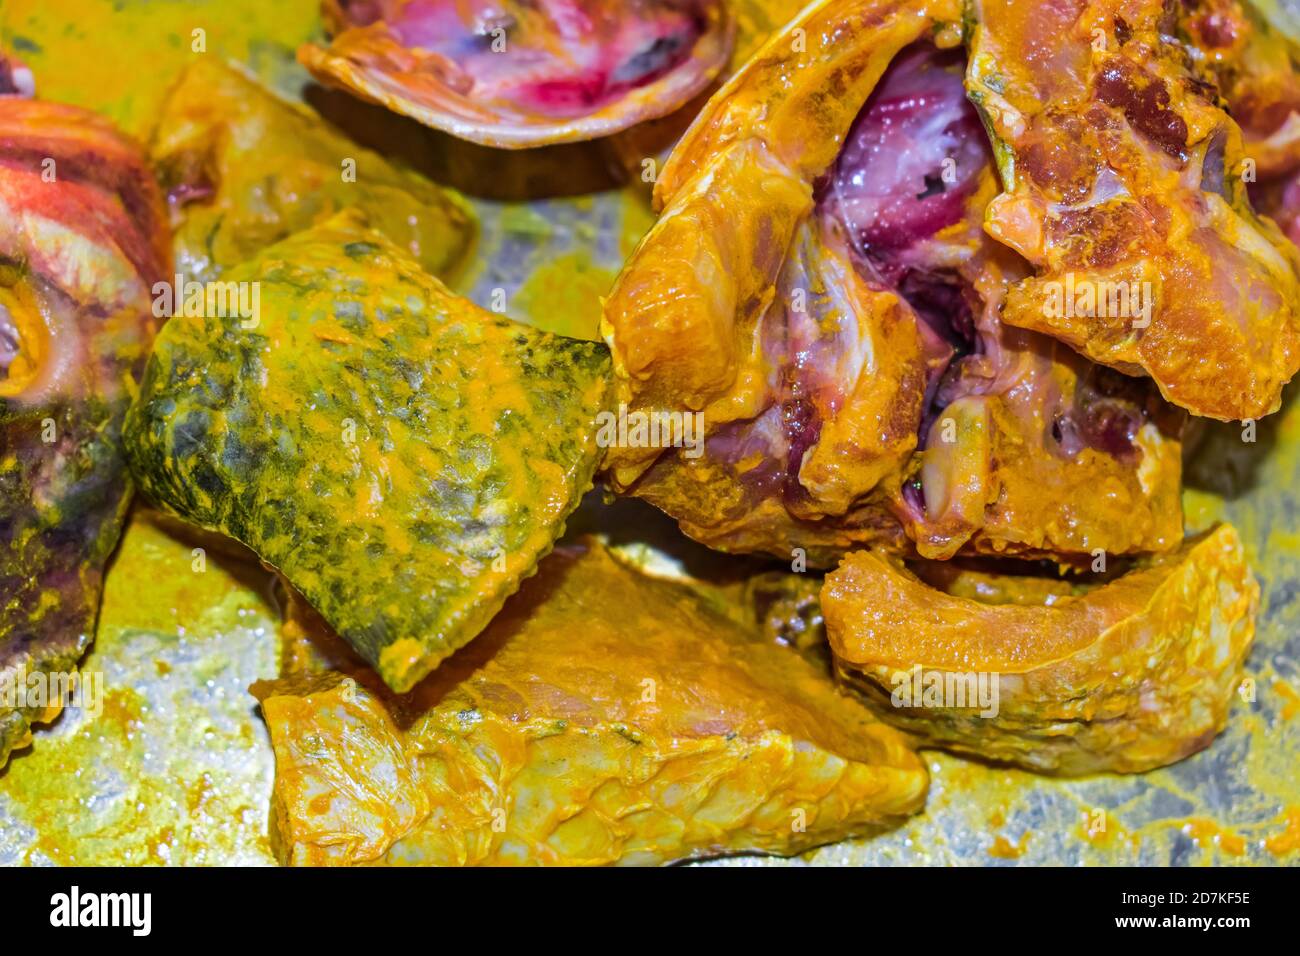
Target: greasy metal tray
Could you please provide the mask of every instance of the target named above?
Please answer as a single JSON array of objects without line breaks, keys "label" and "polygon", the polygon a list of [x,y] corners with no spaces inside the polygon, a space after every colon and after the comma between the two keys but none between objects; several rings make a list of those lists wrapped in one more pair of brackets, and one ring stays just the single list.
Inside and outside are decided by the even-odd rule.
[{"label": "greasy metal tray", "polygon": [[[274,863],[266,837],[273,764],[267,735],[246,687],[279,671],[278,612],[265,570],[209,546],[200,557],[186,531],[137,509],[108,576],[96,643],[82,667],[103,675],[106,702],[98,716],[70,709],[0,772],[0,863]],[[933,782],[927,810],[900,829],[873,840],[827,847],[801,858],[808,863],[1109,864],[1300,863],[1300,602],[1300,406],[1290,400],[1284,412],[1260,424],[1256,442],[1244,442],[1239,426],[1213,426],[1189,472],[1185,506],[1191,529],[1223,517],[1237,523],[1263,585],[1262,611],[1245,687],[1226,731],[1208,750],[1173,767],[1139,776],[1105,776],[1066,782],[929,753]],[[644,186],[616,187],[617,159],[605,143],[511,154],[460,144],[384,112],[311,85],[292,59],[295,46],[318,32],[318,0],[5,0],[0,9],[0,43],[33,66],[41,95],[97,108],[139,136],[146,136],[164,90],[189,57],[203,55],[241,60],[286,95],[302,97],[359,140],[470,194],[482,221],[482,239],[458,290],[486,306],[500,288],[512,316],[569,334],[596,338],[599,298],[651,218]],[[695,571],[710,561],[648,507],[625,503],[608,509],[592,498],[574,523],[653,554],[675,555]],[[195,30],[203,30],[205,53],[193,53]]]}]

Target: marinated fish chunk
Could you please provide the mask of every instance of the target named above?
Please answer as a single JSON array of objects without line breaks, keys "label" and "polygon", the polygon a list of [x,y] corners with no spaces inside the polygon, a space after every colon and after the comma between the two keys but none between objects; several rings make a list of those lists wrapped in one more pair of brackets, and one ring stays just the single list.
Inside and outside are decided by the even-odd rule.
[{"label": "marinated fish chunk", "polygon": [[150,300],[152,285],[171,272],[163,203],[140,148],[92,113],[66,105],[35,101],[12,94],[31,91],[31,75],[0,58],[0,768],[14,749],[29,745],[31,724],[52,719],[60,711],[70,675],[93,638],[105,563],[117,542],[130,495],[128,472],[119,448],[119,431],[155,329]]},{"label": "marinated fish chunk", "polygon": [[806,556],[813,565],[832,566],[847,550],[866,544],[935,559],[966,553],[1047,557],[1078,564],[1100,551],[1128,554],[1170,550],[1181,540],[1180,484],[1183,413],[1165,404],[1150,384],[1098,367],[1059,342],[1000,321],[1008,290],[1030,273],[1028,263],[984,234],[983,213],[1000,188],[980,117],[965,96],[959,4],[826,0],[809,6],[714,96],[673,153],[655,188],[663,214],[626,264],[604,306],[602,330],[615,358],[617,402],[633,417],[693,416],[705,441],[685,450],[629,440],[608,449],[603,467],[613,488],[643,497],[676,518],[687,534],[717,549]]},{"label": "marinated fish chunk", "polygon": [[923,806],[928,780],[925,767],[893,730],[875,720],[863,705],[838,691],[826,671],[740,625],[687,584],[644,576],[591,541],[553,553],[479,638],[406,698],[389,699],[338,673],[255,684],[276,752],[273,838],[282,861],[294,864],[649,864],[739,852],[789,854],[895,823]]},{"label": "marinated fish chunk", "polygon": [[607,389],[608,357],[603,346],[544,333],[486,312],[448,291],[380,233],[365,227],[355,209],[268,249],[224,278],[259,287],[260,315],[254,319],[178,315],[167,324],[156,345],[124,434],[131,466],[141,488],[161,506],[188,521],[236,538],[277,569],[396,690],[404,691],[479,632],[552,544],[591,481],[597,458],[595,421]]},{"label": "marinated fish chunk", "polygon": [[513,0],[497,3],[444,0],[376,0],[363,4],[324,0],[323,10],[332,41],[326,49],[309,43],[299,50],[299,59],[317,78],[457,137],[491,146],[516,149],[606,136],[674,111],[704,89],[728,63],[735,27],[723,0]]},{"label": "marinated fish chunk", "polygon": [[1255,215],[1247,196],[1242,131],[1223,109],[1208,74],[1195,69],[1193,51],[1167,33],[1164,2],[1121,3],[1112,0],[1010,3],[974,2],[967,88],[987,121],[1005,190],[988,208],[985,226],[991,236],[1023,255],[1035,274],[1012,286],[1001,316],[1005,322],[1055,337],[1095,361],[1131,375],[1150,375],[1168,400],[1198,415],[1225,420],[1260,418],[1278,409],[1282,388],[1300,366],[1300,254],[1271,221]]},{"label": "marinated fish chunk", "polygon": [[344,138],[305,108],[282,100],[235,68],[203,56],[187,69],[169,94],[153,136],[151,156],[167,195],[175,226],[174,246],[177,266],[186,279],[206,283],[259,251],[352,205],[363,210],[372,225],[418,261],[425,270],[448,281],[472,249],[476,229],[472,212],[458,197]]},{"label": "marinated fish chunk", "polygon": [[933,589],[881,554],[855,551],[827,579],[821,598],[839,674],[859,690],[880,718],[914,736],[919,743],[1050,773],[1139,772],[1172,763],[1206,747],[1223,728],[1253,639],[1259,587],[1246,564],[1239,538],[1231,526],[1222,525],[1184,543],[1181,549],[1081,594],[1003,575],[959,582],[961,591],[978,588],[981,597],[960,596]]}]

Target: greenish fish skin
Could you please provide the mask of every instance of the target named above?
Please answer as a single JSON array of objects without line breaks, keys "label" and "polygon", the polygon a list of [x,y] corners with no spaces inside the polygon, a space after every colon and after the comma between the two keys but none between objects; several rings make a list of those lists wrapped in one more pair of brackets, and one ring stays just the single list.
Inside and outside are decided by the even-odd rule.
[{"label": "greenish fish skin", "polygon": [[239,539],[273,567],[398,691],[405,691],[481,630],[563,531],[563,523],[590,485],[597,464],[596,419],[605,404],[611,363],[605,346],[545,333],[490,313],[453,294],[351,210],[270,248],[224,276],[225,281],[258,283],[261,313],[257,321],[176,315],[160,334],[124,431],[128,461],[143,492],[180,518]]}]

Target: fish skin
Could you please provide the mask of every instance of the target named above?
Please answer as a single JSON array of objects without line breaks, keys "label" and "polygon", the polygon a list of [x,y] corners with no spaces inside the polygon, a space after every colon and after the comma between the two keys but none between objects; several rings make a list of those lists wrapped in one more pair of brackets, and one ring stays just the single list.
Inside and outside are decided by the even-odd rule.
[{"label": "fish skin", "polygon": [[[918,743],[1049,774],[1136,773],[1171,764],[1207,747],[1225,727],[1254,637],[1260,591],[1234,527],[1224,524],[1184,541],[1182,547],[1083,593],[1043,594],[1043,580],[1001,574],[989,575],[979,599],[931,587],[878,552],[856,551],[825,579],[821,601],[838,675],[887,723],[911,735]],[[997,681],[994,712],[924,690],[920,705],[898,689],[917,685],[914,668],[937,688],[955,679]]]},{"label": "fish skin", "polygon": [[495,316],[452,294],[352,209],[274,246],[224,276],[224,281],[258,283],[261,312],[255,328],[241,328],[242,319],[176,315],[159,337],[125,430],[128,458],[141,489],[163,508],[192,523],[240,540],[273,567],[397,690],[406,690],[481,630],[561,533],[564,521],[590,486],[597,459],[595,419],[607,392],[608,355],[602,344],[567,339]]},{"label": "fish skin", "polygon": [[925,765],[897,733],[836,687],[826,666],[805,659],[687,583],[654,578],[632,568],[591,538],[552,553],[483,635],[408,696],[394,697],[353,672],[299,673],[254,685],[276,751],[272,843],[282,862],[294,865],[344,865],[376,862],[401,865],[643,865],[746,852],[785,855],[897,824],[923,807],[929,780]]},{"label": "fish skin", "polygon": [[[150,290],[171,268],[163,201],[140,148],[97,115],[76,107],[0,95],[0,320],[10,344],[0,385],[0,684],[12,685],[34,675],[71,673],[93,638],[105,565],[119,538],[132,488],[119,446],[119,431],[156,327],[150,304]],[[32,724],[53,720],[62,703],[24,707],[0,694],[0,768],[13,750],[30,745]]]}]

